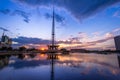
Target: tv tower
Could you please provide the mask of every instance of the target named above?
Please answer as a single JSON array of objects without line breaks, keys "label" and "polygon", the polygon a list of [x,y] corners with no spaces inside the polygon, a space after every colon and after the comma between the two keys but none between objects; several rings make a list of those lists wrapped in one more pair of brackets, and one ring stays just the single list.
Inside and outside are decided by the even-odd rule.
[{"label": "tv tower", "polygon": [[59,46],[55,44],[55,13],[54,9],[55,11],[54,6],[54,0],[53,1],[53,6],[52,19],[52,34],[51,45],[48,45],[48,49],[50,53],[55,53],[59,50],[58,49]]}]

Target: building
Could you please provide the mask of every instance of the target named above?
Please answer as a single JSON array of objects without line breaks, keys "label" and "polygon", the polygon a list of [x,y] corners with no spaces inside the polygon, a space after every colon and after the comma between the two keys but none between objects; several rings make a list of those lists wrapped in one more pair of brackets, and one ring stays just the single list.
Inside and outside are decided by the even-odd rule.
[{"label": "building", "polygon": [[11,47],[12,43],[12,41],[8,36],[3,34],[0,42],[0,48],[3,47],[8,47],[6,48]]},{"label": "building", "polygon": [[120,35],[115,37],[114,38],[116,50],[120,50]]}]

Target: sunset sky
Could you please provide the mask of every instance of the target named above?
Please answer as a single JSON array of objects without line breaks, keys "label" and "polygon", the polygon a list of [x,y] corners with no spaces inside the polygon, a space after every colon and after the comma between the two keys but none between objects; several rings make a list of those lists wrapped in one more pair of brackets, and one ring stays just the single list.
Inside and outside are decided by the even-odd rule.
[{"label": "sunset sky", "polygon": [[[55,6],[55,17],[56,37],[56,42],[61,46],[59,47],[72,48],[76,48],[95,49],[101,50],[106,49],[115,49],[113,37],[119,35],[120,33],[120,0],[55,0],[54,4]],[[11,37],[13,41],[13,46],[15,47],[24,45],[28,47],[43,47],[47,46],[44,44],[50,44],[51,37],[52,17],[52,0],[0,0],[0,36],[2,35],[3,31],[4,30],[5,30],[5,34]]]}]

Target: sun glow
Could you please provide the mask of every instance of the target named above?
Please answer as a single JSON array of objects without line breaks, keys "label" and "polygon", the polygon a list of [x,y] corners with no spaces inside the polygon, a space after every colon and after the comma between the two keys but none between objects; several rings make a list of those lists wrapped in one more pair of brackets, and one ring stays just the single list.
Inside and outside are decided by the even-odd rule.
[{"label": "sun glow", "polygon": [[44,48],[40,48],[40,50],[44,51],[46,49]]}]

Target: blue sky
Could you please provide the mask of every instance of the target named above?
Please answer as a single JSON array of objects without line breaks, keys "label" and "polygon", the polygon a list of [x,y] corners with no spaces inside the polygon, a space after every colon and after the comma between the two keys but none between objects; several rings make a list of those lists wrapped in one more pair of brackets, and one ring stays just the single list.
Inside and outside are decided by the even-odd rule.
[{"label": "blue sky", "polygon": [[[120,29],[120,1],[118,0],[93,0],[95,1],[89,0],[55,0],[55,6],[56,20],[55,24],[56,28],[56,39],[61,46],[61,47],[65,47],[69,48],[72,47],[92,49],[114,49],[114,44],[113,37],[117,35],[119,35]],[[6,34],[15,40],[14,42],[17,42],[17,44],[25,45],[29,46],[30,44],[35,46],[34,42],[32,42],[30,38],[35,39],[37,38],[43,41],[46,40],[50,40],[51,38],[51,31],[52,21],[51,17],[52,11],[52,0],[0,0],[0,27],[3,28],[7,29]],[[21,40],[19,40],[20,36],[21,38],[25,38],[30,41],[31,41],[29,44],[22,43],[18,42]],[[39,45],[43,45],[46,43],[42,44],[42,43],[38,41],[37,46]],[[2,28],[0,31],[0,35],[2,35]],[[101,40],[106,40],[102,42],[98,42]],[[69,40],[70,44],[67,43]],[[90,44],[90,45],[87,44],[91,43]]]}]

